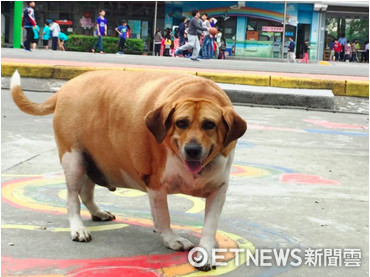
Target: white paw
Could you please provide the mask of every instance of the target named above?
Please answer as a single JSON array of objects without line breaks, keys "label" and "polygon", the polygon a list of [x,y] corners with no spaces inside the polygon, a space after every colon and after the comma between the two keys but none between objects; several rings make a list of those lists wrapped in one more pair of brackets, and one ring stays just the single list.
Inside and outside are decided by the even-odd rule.
[{"label": "white paw", "polygon": [[198,261],[202,261],[203,262],[205,258],[206,260],[205,264],[204,264],[200,266],[194,266],[200,271],[209,271],[213,269],[216,269],[216,266],[212,264],[212,257],[211,255],[212,251],[209,247],[209,249],[199,246],[199,247],[203,249],[204,253],[200,252],[198,252],[196,260]]},{"label": "white paw", "polygon": [[169,248],[176,251],[185,251],[189,250],[195,246],[187,239],[181,237],[175,233],[173,232],[170,233],[163,236],[162,235],[165,247]]},{"label": "white paw", "polygon": [[76,230],[71,229],[71,236],[73,241],[85,242],[89,242],[92,238],[90,233],[86,227],[82,227]]},{"label": "white paw", "polygon": [[103,211],[99,211],[93,215],[92,216],[92,220],[95,221],[111,221],[116,219],[116,217],[110,212],[105,210]]}]

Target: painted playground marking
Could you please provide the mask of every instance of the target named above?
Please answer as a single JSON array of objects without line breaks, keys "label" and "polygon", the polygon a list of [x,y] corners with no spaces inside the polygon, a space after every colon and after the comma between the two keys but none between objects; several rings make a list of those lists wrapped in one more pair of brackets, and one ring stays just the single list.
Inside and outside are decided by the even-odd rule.
[{"label": "painted playground marking", "polygon": [[[37,259],[26,258],[22,259],[2,255],[3,274],[14,275],[18,272],[37,274],[28,276],[74,276],[78,277],[91,276],[117,276],[117,274],[129,276],[139,272],[141,276],[204,276],[204,272],[198,272],[187,262],[187,252],[176,252],[171,254],[149,255],[143,255],[128,257],[72,260],[54,260],[41,258]],[[63,175],[34,175],[30,176],[3,174],[7,177],[19,177],[2,183],[2,200],[13,207],[55,214],[66,214],[65,201],[66,197],[65,180]],[[276,178],[276,182],[312,185],[339,185],[340,182],[314,175],[302,174],[288,168],[266,165],[241,162],[232,166],[231,175],[235,178]],[[87,227],[92,232],[125,228],[132,226],[139,226],[152,229],[152,221],[147,218],[128,217],[115,212],[117,218],[114,224],[110,223]],[[251,242],[240,236],[219,230],[216,235],[216,239],[222,248],[242,248],[254,251],[255,247]],[[41,226],[22,224],[3,224],[2,229],[18,229],[31,232],[41,229],[50,232],[68,232],[69,228],[62,227],[46,228]],[[193,204],[185,213],[192,214],[203,212],[205,204],[204,199],[178,194],[174,196],[184,198]],[[235,256],[230,255],[225,256],[227,267],[220,267],[207,273],[207,276],[221,275],[237,269],[234,262]],[[138,191],[126,189],[118,189],[114,192],[110,192],[116,197],[134,198],[139,197],[144,197],[145,193]],[[174,229],[190,232],[192,236],[200,237],[201,230],[198,226],[194,226],[190,223],[186,227],[181,225],[172,225]],[[91,217],[87,210],[83,209],[80,214],[84,217]],[[103,203],[113,207],[114,203]],[[45,194],[45,189],[52,192]],[[62,271],[66,275],[59,275]]]}]

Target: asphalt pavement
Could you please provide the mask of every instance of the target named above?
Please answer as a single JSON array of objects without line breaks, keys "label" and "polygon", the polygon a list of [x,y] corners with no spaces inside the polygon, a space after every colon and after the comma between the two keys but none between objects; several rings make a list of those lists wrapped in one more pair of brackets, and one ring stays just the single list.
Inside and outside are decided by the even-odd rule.
[{"label": "asphalt pavement", "polygon": [[[325,276],[330,277],[369,276],[369,227],[368,223],[369,213],[369,139],[368,134],[369,116],[365,114],[324,112],[289,109],[235,106],[236,111],[248,122],[248,130],[238,142],[231,174],[231,183],[220,221],[217,238],[221,248],[259,249],[297,249],[301,251],[302,264],[298,266],[278,266],[274,261],[272,266],[247,266],[243,258],[239,267],[235,265],[236,257],[229,258],[227,267],[220,266],[207,274],[194,271],[187,261],[187,253],[177,253],[164,247],[158,235],[153,232],[149,204],[146,194],[120,189],[113,193],[99,187],[96,191],[96,199],[100,206],[113,212],[117,217],[117,221],[100,223],[91,221],[83,207],[83,217],[93,236],[93,240],[87,244],[70,241],[65,204],[66,188],[53,136],[52,116],[36,117],[22,113],[13,102],[8,89],[2,89],[1,113],[2,121],[2,234],[2,276],[11,276],[209,276],[214,275],[237,276]],[[170,199],[170,210],[175,230],[196,244],[199,239],[199,231],[203,223],[204,200],[180,195],[172,195]],[[34,102],[41,102],[52,95],[48,92],[41,93],[32,91],[26,93]],[[315,253],[317,265],[308,262],[309,253]],[[64,54],[57,51],[56,56]]]}]

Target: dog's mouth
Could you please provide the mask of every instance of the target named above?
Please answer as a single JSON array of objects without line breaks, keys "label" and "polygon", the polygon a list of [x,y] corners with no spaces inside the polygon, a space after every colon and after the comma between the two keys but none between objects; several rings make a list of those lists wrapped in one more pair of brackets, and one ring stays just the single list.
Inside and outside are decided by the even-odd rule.
[{"label": "dog's mouth", "polygon": [[202,169],[202,165],[201,161],[185,161],[185,164],[187,168],[191,173],[195,174],[199,173]]}]

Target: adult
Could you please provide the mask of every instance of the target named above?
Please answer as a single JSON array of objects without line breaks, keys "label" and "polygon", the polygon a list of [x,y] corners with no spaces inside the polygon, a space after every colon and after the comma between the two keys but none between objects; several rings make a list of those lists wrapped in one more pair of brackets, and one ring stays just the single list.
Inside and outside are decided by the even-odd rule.
[{"label": "adult", "polygon": [[208,16],[206,13],[202,13],[201,17],[202,19],[202,27],[207,28],[207,30],[202,32],[203,37],[202,50],[202,58],[205,59],[210,59],[210,34],[208,30],[209,28],[210,30],[211,26],[208,20]]},{"label": "adult", "polygon": [[364,61],[368,63],[369,61],[369,41],[366,41],[365,43],[365,47],[364,51],[365,49],[364,58],[365,56]]},{"label": "adult", "polygon": [[354,40],[351,45],[352,54],[351,61],[352,62],[357,62],[357,50],[358,52],[357,46],[357,42],[358,41]]},{"label": "adult", "polygon": [[341,46],[341,50],[342,50],[340,53],[340,60],[344,60],[344,47],[347,43],[347,39],[345,38],[345,34],[342,34],[340,38],[339,37],[338,41]]},{"label": "adult", "polygon": [[33,1],[28,1],[27,3],[27,7],[24,9],[23,14],[22,21],[22,25],[26,30],[26,40],[25,40],[23,45],[26,51],[31,51],[31,43],[33,42],[34,38],[34,33],[33,29],[36,29],[36,21],[34,13],[35,2]]},{"label": "adult", "polygon": [[99,13],[99,17],[97,18],[96,27],[96,33],[98,37],[98,41],[96,43],[94,47],[91,51],[94,53],[99,46],[100,54],[104,54],[103,49],[103,36],[107,36],[107,20],[105,17],[105,10],[100,10]]},{"label": "adult", "polygon": [[160,56],[161,45],[163,37],[162,38],[161,30],[158,28],[156,32],[154,37],[155,47],[155,51],[154,55],[156,56]]},{"label": "adult", "polygon": [[200,46],[199,39],[197,35],[198,30],[202,31],[209,30],[209,29],[202,27],[199,23],[200,15],[199,10],[196,9],[192,10],[192,16],[193,16],[189,23],[188,34],[188,43],[180,47],[175,51],[175,55],[179,55],[184,51],[193,48],[191,59],[191,60],[195,61],[199,61],[197,58],[200,50]]},{"label": "adult", "polygon": [[185,38],[186,35],[185,32],[186,27],[187,19],[186,17],[182,17],[182,22],[179,26],[178,29],[178,33],[180,41],[180,46],[182,46],[186,43]]},{"label": "adult", "polygon": [[288,48],[287,58],[289,63],[291,62],[295,63],[295,43],[293,37],[289,37],[289,41],[290,41]]}]

